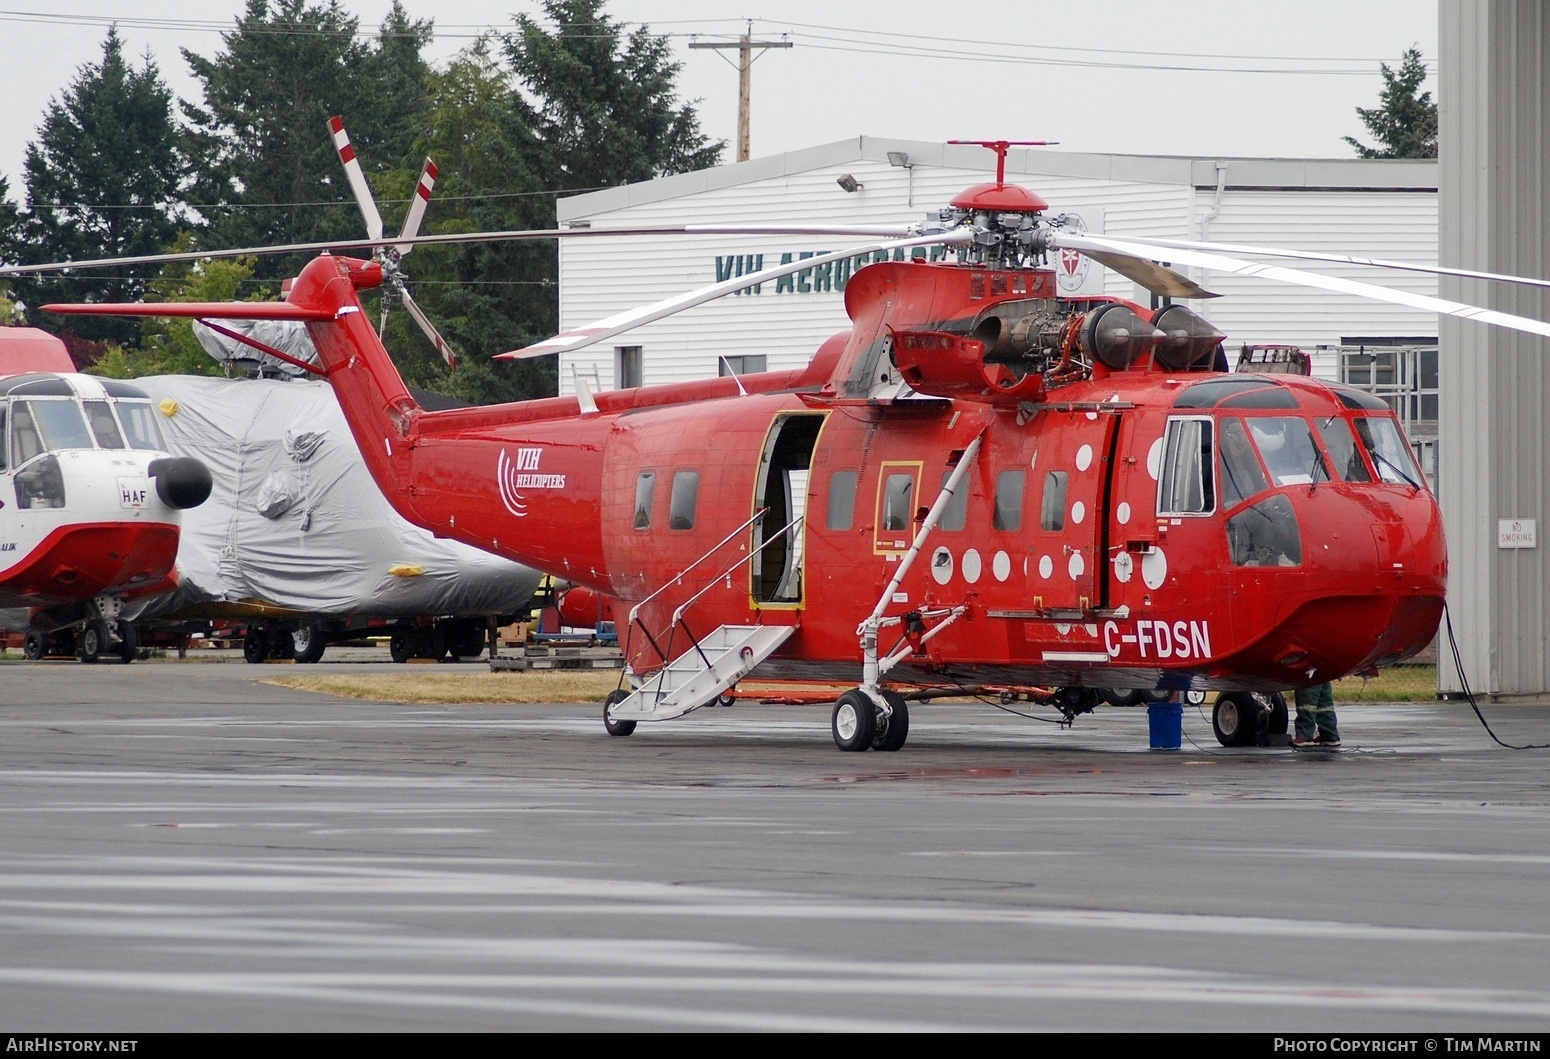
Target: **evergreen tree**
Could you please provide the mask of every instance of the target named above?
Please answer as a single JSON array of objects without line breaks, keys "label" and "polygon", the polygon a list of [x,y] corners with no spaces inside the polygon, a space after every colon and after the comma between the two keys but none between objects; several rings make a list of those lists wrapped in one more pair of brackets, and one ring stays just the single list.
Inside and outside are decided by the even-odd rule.
[{"label": "evergreen tree", "polygon": [[1406,50],[1397,73],[1385,64],[1380,64],[1384,84],[1379,107],[1373,109],[1357,108],[1358,115],[1380,147],[1368,147],[1352,137],[1343,137],[1362,158],[1437,158],[1438,112],[1430,93],[1418,91],[1428,75],[1418,48]]},{"label": "evergreen tree", "polygon": [[[61,98],[50,102],[35,140],[26,151],[27,212],[20,218],[18,258],[31,262],[154,254],[162,251],[176,236],[183,163],[170,93],[149,58],[138,71],[125,62],[116,30],[109,29],[100,63],[83,65]],[[45,275],[16,281],[17,295],[31,307],[46,301],[137,300],[156,267],[143,265],[83,276]],[[133,341],[140,327],[132,320],[88,317],[58,318],[38,313],[32,322],[60,332],[80,364],[90,361],[83,351],[104,340]]]},{"label": "evergreen tree", "polygon": [[710,141],[701,133],[694,105],[677,106],[675,83],[680,64],[672,61],[669,40],[651,34],[644,26],[625,36],[621,24],[601,13],[603,0],[543,0],[544,13],[556,25],[551,35],[525,14],[516,18],[517,32],[505,36],[506,53],[525,92],[516,100],[519,110],[544,146],[550,186],[575,190],[616,185],[717,165],[724,143]]},{"label": "evergreen tree", "polygon": [[[311,5],[305,0],[249,0],[233,31],[223,35],[225,50],[211,59],[182,51],[202,89],[202,103],[183,102],[192,124],[190,143],[197,170],[190,201],[211,217],[210,245],[251,246],[363,236],[362,222],[327,131],[328,118],[341,114],[368,174],[412,166],[407,149],[423,131],[419,118],[429,70],[420,53],[431,37],[430,23],[411,23],[400,4],[394,4],[374,48],[358,39],[358,23],[333,0]],[[267,275],[284,276],[295,269],[296,261],[270,261],[264,265]]]}]

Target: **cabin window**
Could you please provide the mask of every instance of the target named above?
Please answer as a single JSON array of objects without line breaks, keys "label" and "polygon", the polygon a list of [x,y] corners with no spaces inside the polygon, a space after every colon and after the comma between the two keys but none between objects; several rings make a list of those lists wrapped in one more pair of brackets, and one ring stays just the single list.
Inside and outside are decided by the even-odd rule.
[{"label": "cabin window", "polygon": [[129,443],[129,447],[136,450],[157,451],[165,450],[166,446],[163,442],[151,404],[147,401],[132,401],[132,402],[120,401],[117,405],[117,411]]},{"label": "cabin window", "polygon": [[[947,531],[960,531],[965,528],[970,474],[966,472],[957,489],[945,507],[938,522],[938,528]],[[953,472],[949,470],[942,475],[942,487],[945,488]]]},{"label": "cabin window", "polygon": [[110,406],[106,401],[88,400],[83,402],[83,408],[89,425],[99,447],[106,449],[122,449],[126,448]]},{"label": "cabin window", "polygon": [[1421,488],[1422,476],[1411,451],[1394,420],[1390,418],[1363,417],[1355,420],[1354,426],[1382,481]]},{"label": "cabin window", "polygon": [[698,471],[688,470],[681,470],[674,473],[670,502],[669,528],[673,530],[688,530],[694,527],[700,475]]},{"label": "cabin window", "polygon": [[1000,472],[997,477],[993,514],[993,528],[1002,531],[1015,532],[1021,529],[1022,519],[1023,497],[1025,486],[1025,473],[1020,470]]},{"label": "cabin window", "polygon": [[1297,567],[1302,561],[1299,527],[1290,501],[1284,494],[1276,494],[1244,509],[1227,520],[1226,527],[1231,558],[1235,566]]},{"label": "cabin window", "polygon": [[1063,529],[1064,524],[1065,500],[1068,482],[1068,473],[1063,471],[1050,471],[1046,475],[1041,505],[1040,525],[1044,531],[1058,531]]},{"label": "cabin window", "polygon": [[1220,479],[1222,503],[1225,508],[1231,508],[1240,502],[1269,488],[1269,483],[1259,463],[1242,421],[1235,418],[1225,418],[1220,421],[1222,469]]},{"label": "cabin window", "polygon": [[652,503],[654,493],[655,471],[643,471],[638,475],[635,493],[633,528],[637,530],[645,530],[650,528]]},{"label": "cabin window", "polygon": [[849,470],[833,472],[829,482],[827,513],[827,529],[834,531],[847,531],[853,527],[855,503],[858,479],[857,472]]},{"label": "cabin window", "polygon": [[1307,484],[1329,479],[1329,473],[1321,455],[1315,447],[1307,423],[1300,418],[1286,417],[1256,417],[1248,420],[1249,431],[1275,485],[1281,486]]},{"label": "cabin window", "polygon": [[913,474],[890,474],[886,480],[882,526],[884,531],[902,531],[908,529],[912,512],[913,493],[915,478]]},{"label": "cabin window", "polygon": [[1363,458],[1352,428],[1347,421],[1337,416],[1331,416],[1317,422],[1321,438],[1332,462],[1334,473],[1341,479],[1348,482],[1370,482],[1372,477]]},{"label": "cabin window", "polygon": [[1204,418],[1173,418],[1168,422],[1163,451],[1157,515],[1203,514],[1215,509],[1212,445],[1212,421]]}]

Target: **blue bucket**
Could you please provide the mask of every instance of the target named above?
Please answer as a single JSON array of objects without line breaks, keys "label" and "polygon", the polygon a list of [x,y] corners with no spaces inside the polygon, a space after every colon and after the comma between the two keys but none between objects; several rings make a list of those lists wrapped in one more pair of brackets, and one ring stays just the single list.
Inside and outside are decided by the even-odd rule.
[{"label": "blue bucket", "polygon": [[1147,706],[1151,750],[1178,750],[1182,743],[1182,705],[1177,703],[1154,703]]}]

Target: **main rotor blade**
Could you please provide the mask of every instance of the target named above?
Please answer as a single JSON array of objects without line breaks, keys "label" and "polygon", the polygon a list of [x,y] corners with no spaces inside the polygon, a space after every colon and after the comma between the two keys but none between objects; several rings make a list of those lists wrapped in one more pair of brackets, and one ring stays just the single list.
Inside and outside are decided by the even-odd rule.
[{"label": "main rotor blade", "polygon": [[433,161],[428,156],[424,161],[419,179],[409,205],[403,226],[399,234],[399,241],[395,242],[394,249],[401,257],[413,249],[414,244],[411,240],[417,236],[439,171]]},{"label": "main rotor blade", "polygon": [[[913,234],[908,226],[790,225],[751,224],[747,225],[653,225],[606,228],[537,229],[427,235],[395,240],[395,246],[453,245],[471,243],[622,236],[751,234],[875,236],[897,237]],[[221,259],[236,257],[319,253],[331,251],[372,250],[381,245],[381,239],[344,239],[327,241],[71,261],[0,266],[0,277],[50,272]]]},{"label": "main rotor blade", "polygon": [[811,257],[749,273],[674,296],[649,305],[632,309],[581,328],[566,332],[530,346],[496,355],[496,359],[523,359],[549,354],[580,349],[645,324],[766,281],[865,253],[937,244],[963,245],[973,241],[973,229],[961,228],[946,232],[869,244]]},{"label": "main rotor blade", "polygon": [[1144,241],[1162,247],[1242,254],[1365,266],[1378,268],[1501,282],[1550,288],[1550,280],[1506,274],[1502,274],[1357,256],[1223,243],[1205,242],[1149,237]]},{"label": "main rotor blade", "polygon": [[1550,337],[1550,323],[1453,301],[1280,266],[1248,261],[1213,253],[1172,247],[1159,247],[1150,243],[1084,235],[1069,235],[1061,233],[1056,238],[1057,245],[1088,252],[1092,250],[1111,251],[1134,256],[1154,256],[1164,252],[1172,260],[1230,274],[1258,277],[1378,300]]},{"label": "main rotor blade", "polygon": [[[1083,253],[1145,288],[1152,293],[1162,296],[1191,299],[1221,297],[1216,293],[1206,290],[1182,274],[1149,258],[1100,250],[1086,249]],[[1071,248],[1066,241],[1062,235],[1060,245]]]},{"label": "main rotor blade", "polygon": [[365,221],[368,234],[372,240],[380,242],[383,232],[383,222],[373,199],[359,162],[340,117],[332,116],[328,123],[331,134],[352,191]]},{"label": "main rotor blade", "polygon": [[446,341],[406,290],[401,292],[401,300],[406,309],[435,347],[450,368],[457,368],[458,356],[454,349]]}]

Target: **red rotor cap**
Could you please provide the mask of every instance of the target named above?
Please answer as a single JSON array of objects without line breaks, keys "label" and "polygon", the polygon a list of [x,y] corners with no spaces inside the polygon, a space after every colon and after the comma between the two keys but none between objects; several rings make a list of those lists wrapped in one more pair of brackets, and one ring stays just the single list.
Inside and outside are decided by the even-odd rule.
[{"label": "red rotor cap", "polygon": [[980,184],[968,188],[950,202],[953,207],[973,211],[1041,213],[1050,205],[1036,193],[1017,185],[993,182]]}]

